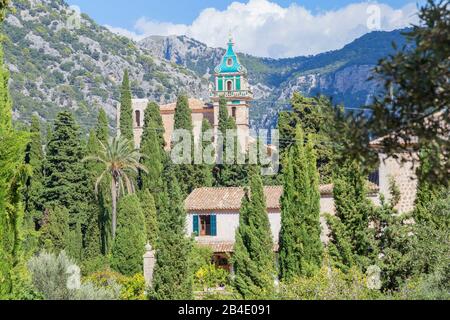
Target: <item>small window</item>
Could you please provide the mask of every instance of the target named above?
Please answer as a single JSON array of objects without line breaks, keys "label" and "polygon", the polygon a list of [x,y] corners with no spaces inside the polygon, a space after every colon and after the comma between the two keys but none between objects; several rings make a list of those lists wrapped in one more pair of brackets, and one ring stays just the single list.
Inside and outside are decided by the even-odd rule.
[{"label": "small window", "polygon": [[136,126],[139,127],[141,127],[141,114],[139,110],[136,110],[135,113]]},{"label": "small window", "polygon": [[227,66],[230,67],[233,65],[233,59],[232,58],[228,58],[227,61]]},{"label": "small window", "polygon": [[232,81],[227,81],[227,91],[232,91],[233,89],[233,85]]},{"label": "small window", "polygon": [[200,236],[211,236],[211,216],[207,215],[209,216],[200,216],[200,231],[199,229]]},{"label": "small window", "polygon": [[217,220],[216,215],[194,215],[193,218],[193,233],[197,236],[217,236]]},{"label": "small window", "polygon": [[236,119],[236,115],[237,109],[236,107],[232,107],[232,116],[235,120]]}]

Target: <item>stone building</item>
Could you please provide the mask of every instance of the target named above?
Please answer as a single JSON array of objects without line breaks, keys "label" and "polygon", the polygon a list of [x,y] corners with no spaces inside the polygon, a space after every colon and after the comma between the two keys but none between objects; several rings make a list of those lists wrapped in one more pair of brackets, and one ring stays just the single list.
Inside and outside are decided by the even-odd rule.
[{"label": "stone building", "polygon": [[[219,123],[219,100],[221,96],[226,98],[229,113],[235,120],[238,130],[238,134],[246,146],[245,139],[249,138],[249,113],[250,103],[253,99],[253,94],[249,85],[246,68],[241,64],[233,48],[234,44],[230,37],[227,50],[222,59],[220,64],[214,69],[214,85],[210,85],[209,93],[211,101],[207,102],[193,98],[189,98],[189,106],[192,112],[192,119],[195,136],[199,136],[201,132],[201,127],[203,119],[207,119],[217,131]],[[135,146],[139,147],[143,131],[143,126],[145,113],[149,100],[147,99],[132,99]],[[174,126],[174,118],[176,102],[164,105],[160,105],[160,109],[165,131],[165,137],[167,148],[170,148],[170,142]]]},{"label": "stone building", "polygon": [[[211,248],[214,253],[214,259],[217,265],[229,270],[231,269],[229,262],[234,247],[236,230],[239,224],[239,214],[242,200],[245,194],[244,188],[200,188],[193,191],[185,201],[185,207],[187,211],[186,231],[187,235],[194,235],[196,241],[199,245]],[[266,199],[268,216],[275,245],[274,251],[278,251],[278,238],[281,228],[281,204],[280,200],[283,192],[283,187],[279,186],[264,187],[264,191]],[[320,204],[322,213],[335,214],[332,185],[322,185],[320,188],[321,197]],[[379,189],[376,185],[369,183],[369,198],[376,204],[380,203],[378,195]],[[325,244],[328,240],[328,235],[329,231],[324,217],[321,218],[322,230],[322,240]]]}]

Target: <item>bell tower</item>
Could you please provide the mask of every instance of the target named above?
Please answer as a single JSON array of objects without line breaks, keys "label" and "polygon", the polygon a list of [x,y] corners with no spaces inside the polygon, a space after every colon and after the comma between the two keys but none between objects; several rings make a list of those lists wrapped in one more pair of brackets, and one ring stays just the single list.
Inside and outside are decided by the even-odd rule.
[{"label": "bell tower", "polygon": [[214,85],[210,93],[210,97],[214,106],[214,127],[218,129],[219,101],[221,96],[226,97],[229,115],[234,117],[239,133],[249,137],[249,113],[250,103],[253,99],[253,94],[249,85],[246,68],[241,64],[238,57],[235,53],[233,48],[234,44],[230,35],[227,46],[227,50],[222,58],[221,62],[214,70]]}]

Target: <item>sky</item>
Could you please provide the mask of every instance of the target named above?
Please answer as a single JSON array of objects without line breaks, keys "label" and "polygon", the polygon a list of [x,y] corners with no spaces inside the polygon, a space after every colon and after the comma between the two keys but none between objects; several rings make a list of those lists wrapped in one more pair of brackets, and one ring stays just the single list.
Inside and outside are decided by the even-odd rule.
[{"label": "sky", "polygon": [[231,32],[238,51],[260,56],[276,58],[315,54],[340,48],[368,32],[379,30],[388,31],[408,26],[412,23],[417,23],[417,1],[424,2],[420,0],[380,0],[379,2],[358,0],[189,0],[68,0],[68,4],[77,6],[100,24],[107,27],[112,31],[139,40],[152,35],[186,35],[203,42],[212,47],[224,47]]}]

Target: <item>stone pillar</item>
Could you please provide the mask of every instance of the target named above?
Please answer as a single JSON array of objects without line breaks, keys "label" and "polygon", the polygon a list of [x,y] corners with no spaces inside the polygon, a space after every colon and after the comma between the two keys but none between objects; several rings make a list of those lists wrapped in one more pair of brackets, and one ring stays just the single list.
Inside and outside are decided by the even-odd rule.
[{"label": "stone pillar", "polygon": [[143,263],[144,275],[145,281],[147,286],[151,286],[153,277],[153,273],[156,261],[155,252],[152,248],[150,244],[148,243],[145,247],[146,251],[143,257]]}]

